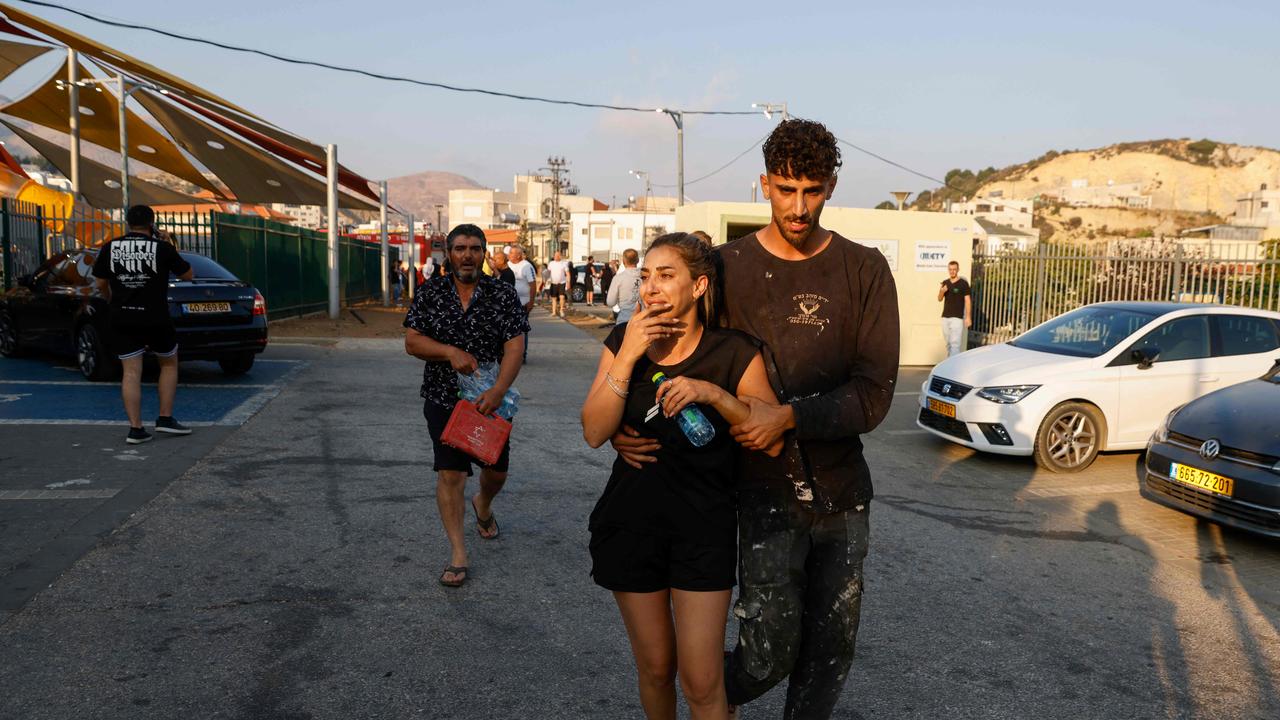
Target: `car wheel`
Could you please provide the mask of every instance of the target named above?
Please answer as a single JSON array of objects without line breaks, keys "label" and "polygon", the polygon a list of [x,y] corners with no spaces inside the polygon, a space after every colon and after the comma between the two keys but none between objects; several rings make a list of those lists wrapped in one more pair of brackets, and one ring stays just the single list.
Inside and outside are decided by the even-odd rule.
[{"label": "car wheel", "polygon": [[92,381],[99,381],[111,379],[115,374],[119,362],[109,355],[97,329],[92,324],[83,324],[77,332],[76,341],[76,347],[78,367],[85,378]]},{"label": "car wheel", "polygon": [[1038,465],[1052,472],[1071,473],[1082,471],[1093,463],[1102,447],[1105,430],[1105,423],[1101,413],[1095,406],[1086,403],[1068,402],[1057,406],[1043,419],[1037,435],[1033,454]]},{"label": "car wheel", "polygon": [[225,375],[242,375],[248,372],[252,368],[255,358],[255,353],[244,353],[235,356],[220,358],[218,362]]},{"label": "car wheel", "polygon": [[13,357],[17,355],[19,350],[17,329],[13,322],[11,315],[6,311],[0,311],[0,355],[7,357]]},{"label": "car wheel", "polygon": [[584,302],[586,296],[584,288],[581,286],[576,286],[572,288],[571,295],[572,302],[579,303]]}]

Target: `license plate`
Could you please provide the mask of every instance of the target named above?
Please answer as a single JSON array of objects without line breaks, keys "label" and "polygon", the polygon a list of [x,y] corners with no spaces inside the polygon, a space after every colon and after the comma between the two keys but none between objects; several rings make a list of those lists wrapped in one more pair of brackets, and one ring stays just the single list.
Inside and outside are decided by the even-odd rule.
[{"label": "license plate", "polygon": [[1184,484],[1216,494],[1231,497],[1233,490],[1233,483],[1232,479],[1192,467],[1172,462],[1169,474],[1171,479]]},{"label": "license plate", "polygon": [[954,419],[956,416],[956,406],[952,404],[940,401],[932,398],[928,398],[928,405],[930,410],[934,412]]},{"label": "license plate", "polygon": [[230,312],[231,306],[229,302],[199,302],[195,303],[184,303],[184,312],[189,313],[223,313]]}]

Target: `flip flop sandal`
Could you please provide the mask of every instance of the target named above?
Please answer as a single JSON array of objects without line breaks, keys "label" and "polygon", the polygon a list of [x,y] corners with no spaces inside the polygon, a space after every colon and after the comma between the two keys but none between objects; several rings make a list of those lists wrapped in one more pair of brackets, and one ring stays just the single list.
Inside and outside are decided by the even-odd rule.
[{"label": "flip flop sandal", "polygon": [[[468,578],[468,567],[464,566],[454,566],[450,565],[443,570],[439,580],[440,584],[449,587],[460,587],[465,583]],[[451,581],[445,579],[446,574],[453,574],[456,579]]]},{"label": "flip flop sandal", "polygon": [[[490,540],[497,539],[500,534],[495,514],[491,511],[489,518],[482,520],[480,518],[473,499],[471,503],[475,514],[477,531],[483,539]],[[483,533],[492,531],[493,534],[487,536]]]}]

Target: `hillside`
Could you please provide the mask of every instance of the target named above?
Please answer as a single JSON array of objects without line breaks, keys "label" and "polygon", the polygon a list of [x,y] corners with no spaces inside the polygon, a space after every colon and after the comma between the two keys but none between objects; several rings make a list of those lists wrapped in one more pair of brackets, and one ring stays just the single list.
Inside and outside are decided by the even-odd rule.
[{"label": "hillside", "polygon": [[938,207],[943,199],[994,195],[1020,199],[1062,195],[1067,189],[1136,185],[1138,194],[1149,197],[1151,209],[1215,214],[1225,218],[1235,211],[1236,199],[1265,185],[1271,188],[1280,187],[1280,151],[1259,147],[1183,139],[1124,143],[1091,150],[1051,151],[1034,160],[998,170],[991,168],[977,172],[953,169],[945,178],[955,189],[936,190],[922,198],[925,206]]},{"label": "hillside", "polygon": [[450,227],[448,215],[448,192],[453,189],[463,189],[482,188],[480,184],[464,176],[452,173],[439,171],[426,171],[388,180],[388,195],[389,203],[400,210],[413,213],[416,219],[436,223],[436,204],[444,205],[441,211],[444,227]]}]

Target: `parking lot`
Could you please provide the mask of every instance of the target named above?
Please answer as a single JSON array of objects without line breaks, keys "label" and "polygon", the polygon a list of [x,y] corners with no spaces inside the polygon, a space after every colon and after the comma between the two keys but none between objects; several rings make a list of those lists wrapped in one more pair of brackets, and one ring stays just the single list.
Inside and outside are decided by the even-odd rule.
[{"label": "parking lot", "polygon": [[[435,508],[430,454],[416,389],[422,369],[395,340],[343,341],[337,348],[288,347],[277,357],[307,362],[272,401],[240,428],[213,424],[187,439],[160,439],[139,449],[147,464],[213,439],[217,445],[131,515],[0,626],[0,717],[112,717],[638,717],[631,656],[612,598],[590,581],[586,519],[607,478],[613,454],[584,444],[576,418],[600,345],[576,329],[541,314],[535,318],[530,364],[516,382],[524,397],[513,432],[513,476],[496,506],[503,537],[480,543],[468,524],[473,579],[456,591],[435,582],[448,557]],[[1280,556],[1275,544],[1205,523],[1144,500],[1137,494],[1138,453],[1108,454],[1080,475],[1058,475],[1038,470],[1030,459],[980,455],[917,429],[915,394],[928,369],[903,368],[890,417],[864,441],[876,488],[857,658],[836,718],[1209,718],[1275,720],[1280,703]],[[65,476],[145,463],[120,459],[119,428],[91,425],[45,435],[61,438],[43,463]],[[779,687],[751,705],[751,717],[780,717],[784,690]],[[69,677],[78,678],[75,692],[49,694]]]},{"label": "parking lot", "polygon": [[[121,406],[119,384],[86,382],[70,359],[39,355],[17,359],[0,359],[0,465],[0,578],[0,612],[11,613],[172,481],[258,411],[307,365],[305,360],[289,356],[291,351],[282,347],[259,359],[249,374],[230,378],[213,362],[182,362],[176,412],[179,418],[197,431],[189,437],[158,436],[149,444],[129,447],[122,441],[127,427]],[[144,373],[142,416],[147,424],[157,415],[154,367]]]}]

